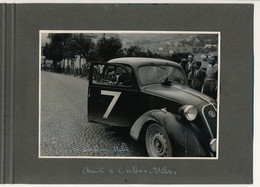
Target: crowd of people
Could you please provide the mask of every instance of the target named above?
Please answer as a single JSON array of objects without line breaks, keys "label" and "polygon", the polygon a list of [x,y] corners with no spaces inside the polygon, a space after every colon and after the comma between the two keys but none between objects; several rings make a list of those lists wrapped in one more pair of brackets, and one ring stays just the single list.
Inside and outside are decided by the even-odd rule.
[{"label": "crowd of people", "polygon": [[217,56],[211,56],[209,57],[205,55],[202,55],[201,60],[205,62],[206,62],[207,66],[206,67],[202,67],[202,62],[200,61],[196,61],[195,62],[194,57],[191,53],[187,59],[182,59],[180,63],[184,70],[188,80],[190,87],[211,97],[215,99],[217,99],[218,79],[218,67],[217,60],[218,62]]},{"label": "crowd of people", "polygon": [[67,66],[62,68],[63,67],[58,66],[54,67],[53,65],[48,66],[43,64],[41,70],[44,71],[54,72],[67,74],[68,75],[80,76],[81,78],[86,77],[84,78],[88,78],[89,74],[90,63],[85,63],[87,64],[83,64],[81,68],[72,66],[68,64]]},{"label": "crowd of people", "polygon": [[[190,87],[211,97],[215,99],[217,99],[218,74],[217,56],[211,56],[209,57],[205,55],[202,55],[201,60],[202,61],[198,61],[194,60],[194,56],[191,54],[189,54],[187,59],[183,58],[180,63],[183,68],[187,78]],[[69,65],[63,68],[59,67],[59,69],[53,67],[53,65],[48,68],[49,67],[43,66],[42,69],[44,71],[51,71],[77,76],[84,77],[88,78],[89,73],[90,63],[85,63],[87,64],[83,64],[81,68],[76,67],[72,67]],[[207,65],[206,67],[202,66],[202,62]]]}]

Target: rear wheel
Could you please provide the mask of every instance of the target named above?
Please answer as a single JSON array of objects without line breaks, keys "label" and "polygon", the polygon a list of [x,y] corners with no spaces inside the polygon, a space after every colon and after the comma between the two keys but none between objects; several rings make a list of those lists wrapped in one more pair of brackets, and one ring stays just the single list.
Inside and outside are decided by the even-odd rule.
[{"label": "rear wheel", "polygon": [[171,157],[172,155],[172,147],[170,141],[166,132],[161,126],[155,123],[153,123],[148,127],[146,131],[145,142],[147,151],[149,156],[152,157]]}]

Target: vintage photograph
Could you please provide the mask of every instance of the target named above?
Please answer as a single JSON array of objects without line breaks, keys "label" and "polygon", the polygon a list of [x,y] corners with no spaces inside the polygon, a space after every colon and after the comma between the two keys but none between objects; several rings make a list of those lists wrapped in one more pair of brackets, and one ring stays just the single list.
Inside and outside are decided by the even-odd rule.
[{"label": "vintage photograph", "polygon": [[128,158],[135,159],[141,158],[198,159],[218,159],[219,126],[220,80],[220,32],[130,31],[49,31],[41,30],[39,34],[39,65],[40,69],[39,96],[40,109],[39,118],[39,158]]}]

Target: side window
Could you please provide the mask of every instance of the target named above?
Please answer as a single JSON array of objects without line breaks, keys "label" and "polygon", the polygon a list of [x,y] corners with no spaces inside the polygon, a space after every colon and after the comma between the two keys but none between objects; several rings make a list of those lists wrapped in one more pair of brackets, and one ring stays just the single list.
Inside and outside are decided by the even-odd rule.
[{"label": "side window", "polygon": [[132,74],[132,70],[130,67],[126,67],[125,69],[120,66],[112,65],[94,65],[93,68],[93,84],[109,85],[126,87],[130,87],[132,85],[132,81],[128,73]]}]

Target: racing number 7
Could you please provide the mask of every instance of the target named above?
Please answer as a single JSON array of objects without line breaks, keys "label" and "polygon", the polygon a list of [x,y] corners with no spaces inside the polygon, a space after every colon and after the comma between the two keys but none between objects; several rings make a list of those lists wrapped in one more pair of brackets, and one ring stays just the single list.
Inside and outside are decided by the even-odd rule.
[{"label": "racing number 7", "polygon": [[118,99],[121,94],[121,92],[110,91],[102,90],[101,91],[101,95],[103,95],[114,96],[105,113],[103,116],[103,118],[108,118],[108,117],[116,103]]}]

